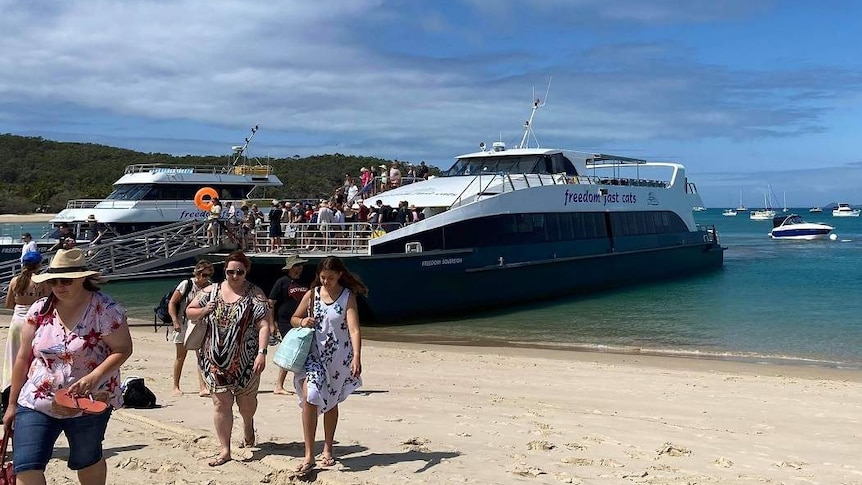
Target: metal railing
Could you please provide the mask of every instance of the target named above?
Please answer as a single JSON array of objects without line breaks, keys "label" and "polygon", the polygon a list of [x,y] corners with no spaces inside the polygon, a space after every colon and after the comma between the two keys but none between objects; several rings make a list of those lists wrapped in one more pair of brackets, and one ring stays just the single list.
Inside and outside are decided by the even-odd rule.
[{"label": "metal railing", "polygon": [[231,244],[250,252],[276,253],[295,252],[313,252],[317,251],[348,255],[371,255],[370,240],[402,226],[396,223],[386,223],[373,225],[368,223],[319,224],[315,223],[281,223],[283,235],[279,239],[269,237],[269,224],[264,224],[247,232],[232,230],[232,234],[243,234],[239,237],[235,236],[230,240]]}]

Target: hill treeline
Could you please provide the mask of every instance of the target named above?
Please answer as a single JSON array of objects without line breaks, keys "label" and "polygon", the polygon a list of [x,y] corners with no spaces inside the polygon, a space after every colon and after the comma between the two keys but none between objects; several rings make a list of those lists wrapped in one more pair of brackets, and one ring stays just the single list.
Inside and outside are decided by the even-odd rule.
[{"label": "hill treeline", "polygon": [[[187,165],[228,165],[231,160],[226,156],[175,156],[158,153],[144,153],[120,148],[88,143],[57,142],[37,137],[26,137],[0,133],[0,213],[56,212],[64,208],[68,200],[79,198],[103,198],[111,192],[113,183],[122,175],[127,165],[161,163]],[[285,185],[280,188],[267,188],[266,197],[293,199],[329,197],[343,182],[345,172],[358,179],[360,168],[392,163],[387,159],[336,154],[286,158],[261,158],[255,160],[272,166],[275,173]]]}]

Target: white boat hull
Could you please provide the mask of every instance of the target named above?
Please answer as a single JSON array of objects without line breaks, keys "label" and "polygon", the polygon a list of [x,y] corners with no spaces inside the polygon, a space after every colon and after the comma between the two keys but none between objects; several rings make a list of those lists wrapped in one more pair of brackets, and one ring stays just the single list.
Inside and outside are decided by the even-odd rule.
[{"label": "white boat hull", "polygon": [[770,238],[774,239],[791,240],[816,240],[828,238],[834,228],[825,224],[809,223],[803,223],[799,224],[790,224],[775,228],[769,233]]}]

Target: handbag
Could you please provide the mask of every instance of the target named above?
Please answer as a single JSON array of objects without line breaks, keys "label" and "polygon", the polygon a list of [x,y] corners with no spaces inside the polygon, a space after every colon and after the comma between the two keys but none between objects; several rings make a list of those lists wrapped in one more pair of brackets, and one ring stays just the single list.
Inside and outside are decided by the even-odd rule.
[{"label": "handbag", "polygon": [[0,453],[0,485],[14,485],[16,482],[16,478],[12,461],[7,462],[6,459],[8,443],[12,433],[8,433],[4,432],[2,442]]},{"label": "handbag", "polygon": [[[208,321],[197,322],[193,320],[188,320],[187,327],[183,340],[183,345],[186,350],[200,350],[206,335],[206,330],[208,325]],[[210,301],[215,301],[218,292],[219,284],[215,284],[210,294]]]},{"label": "handbag", "polygon": [[[313,340],[315,330],[312,328],[296,327],[288,331],[277,348],[272,361],[279,367],[287,371],[296,372],[302,371]],[[312,301],[309,310],[309,317],[311,314],[315,297],[313,293]]]}]

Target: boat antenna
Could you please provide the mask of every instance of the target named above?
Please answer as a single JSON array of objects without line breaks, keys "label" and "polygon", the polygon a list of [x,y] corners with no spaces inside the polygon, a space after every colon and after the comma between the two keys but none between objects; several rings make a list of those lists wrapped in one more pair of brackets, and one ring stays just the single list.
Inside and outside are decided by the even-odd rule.
[{"label": "boat antenna", "polygon": [[524,132],[520,143],[516,148],[528,148],[528,142],[531,136],[538,148],[539,144],[532,127],[532,123],[537,110],[545,105],[548,97],[552,78],[549,79],[544,100],[540,99],[535,96],[535,86],[533,89],[533,98],[534,100],[533,105],[529,119],[524,124]]},{"label": "boat antenna", "polygon": [[258,130],[260,125],[256,125],[251,128],[251,135],[244,139],[244,144],[242,145],[233,146],[232,149],[234,153],[234,158],[230,166],[236,166],[238,162],[242,159],[246,151],[249,144]]}]

